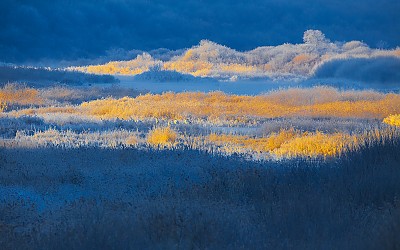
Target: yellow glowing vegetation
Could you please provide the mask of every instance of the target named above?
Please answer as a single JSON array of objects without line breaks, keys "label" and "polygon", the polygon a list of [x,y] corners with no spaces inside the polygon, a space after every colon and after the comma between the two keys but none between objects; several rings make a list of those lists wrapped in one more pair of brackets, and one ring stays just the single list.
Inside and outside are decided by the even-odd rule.
[{"label": "yellow glowing vegetation", "polygon": [[4,110],[6,108],[8,104],[12,104],[27,105],[34,104],[38,105],[43,104],[44,100],[39,96],[39,91],[35,89],[31,88],[24,87],[20,87],[16,84],[8,84],[1,88],[0,89],[0,110]]},{"label": "yellow glowing vegetation", "polygon": [[296,56],[292,59],[293,64],[294,63],[299,64],[301,63],[310,62],[316,58],[317,57],[309,54],[300,54]]},{"label": "yellow glowing vegetation", "polygon": [[212,60],[218,57],[219,53],[215,50],[208,51],[204,53],[195,52],[193,49],[189,49],[182,57],[175,60],[170,61],[163,64],[163,70],[172,70],[183,73],[190,74],[197,76],[209,76],[213,71],[223,73],[229,72],[230,73],[244,74],[255,73],[257,72],[257,67],[255,66],[237,63],[211,63]]},{"label": "yellow glowing vegetation", "polygon": [[50,107],[32,108],[23,109],[16,111],[14,111],[15,116],[29,115],[46,114],[58,113],[75,114],[79,113],[79,110],[74,106],[64,106],[60,107],[48,106]]},{"label": "yellow glowing vegetation", "polygon": [[281,147],[281,145],[289,141],[298,136],[305,135],[308,133],[301,133],[298,131],[293,130],[295,129],[285,130],[282,129],[279,133],[272,133],[267,139],[265,146],[263,147],[265,151],[266,150],[274,150],[280,147]]},{"label": "yellow glowing vegetation", "polygon": [[159,95],[146,94],[133,98],[126,97],[119,99],[106,99],[86,102],[81,105],[82,112],[103,118],[135,119],[152,118],[171,119],[180,120],[190,118],[196,118],[207,119],[211,121],[219,120],[238,121],[251,117],[264,118],[305,116],[310,117],[339,117],[372,118],[382,119],[393,113],[400,113],[400,94],[383,94],[365,91],[358,92],[350,91],[341,92],[332,88],[317,87],[310,89],[292,89],[279,91],[264,95],[250,96],[227,95],[221,92],[203,93],[166,93]]},{"label": "yellow glowing vegetation", "polygon": [[[370,91],[341,91],[328,87],[316,87],[308,89],[290,89],[271,92],[264,95],[248,96],[229,95],[221,92],[202,93],[198,92],[175,93],[169,92],[156,95],[151,94],[141,95],[135,98],[126,97],[118,99],[111,98],[85,102],[77,106],[68,105],[64,106],[45,106],[38,108],[28,108],[9,111],[4,115],[18,116],[23,115],[43,115],[47,117],[51,114],[63,114],[84,116],[91,116],[102,119],[155,119],[158,123],[161,119],[164,124],[172,122],[218,124],[253,124],[265,118],[286,117],[335,117],[383,119],[384,123],[400,127],[400,95],[392,93],[386,94]],[[158,147],[173,147],[181,144],[200,149],[210,146],[217,146],[217,151],[228,153],[245,153],[249,151],[278,157],[317,156],[337,156],[349,148],[353,148],[366,140],[383,137],[381,131],[372,132],[368,135],[350,135],[346,133],[340,133],[304,132],[293,129],[287,129],[261,137],[229,134],[212,134],[205,136],[190,138],[184,135],[180,135],[170,127],[159,127],[153,129],[145,136],[147,145]],[[18,88],[14,85],[8,85],[0,90],[0,109],[4,110],[7,104],[37,104],[43,102],[41,96],[45,96],[43,92],[28,88]],[[145,143],[134,133],[130,133],[118,139],[124,145],[137,146]],[[66,93],[60,93],[61,97]]]},{"label": "yellow glowing vegetation", "polygon": [[297,137],[292,140],[283,143],[280,147],[276,149],[273,153],[278,156],[288,157],[307,156],[313,157],[320,156],[337,156],[344,152],[348,147],[353,147],[357,140],[356,136],[352,136],[347,134],[340,133],[330,134],[326,134],[318,132],[304,136]]},{"label": "yellow glowing vegetation", "polygon": [[111,74],[130,75],[134,75],[142,73],[149,70],[148,68],[144,67],[137,68],[118,65],[118,63],[116,62],[111,62],[104,65],[95,65],[89,66],[85,69],[87,73],[100,74]]},{"label": "yellow glowing vegetation", "polygon": [[127,61],[112,61],[105,64],[99,65],[93,65],[77,67],[71,67],[67,69],[72,70],[79,71],[93,74],[100,74],[123,75],[133,75],[140,74],[144,72],[149,71],[151,67],[155,66],[161,62],[152,58],[149,54],[143,53],[145,54],[139,55],[134,59]]},{"label": "yellow glowing vegetation", "polygon": [[391,115],[387,117],[382,121],[385,123],[391,125],[400,127],[400,114],[396,114],[398,115]]},{"label": "yellow glowing vegetation", "polygon": [[331,156],[337,156],[344,152],[347,149],[355,146],[357,141],[357,137],[342,133],[326,134],[319,132],[312,133],[296,131],[293,129],[288,130],[282,130],[278,133],[274,133],[267,137],[259,138],[252,138],[247,136],[233,135],[220,135],[212,134],[208,136],[207,140],[216,145],[231,147],[242,147],[259,152],[267,152],[279,157],[288,157],[309,156],[311,157],[322,156],[326,157]]},{"label": "yellow glowing vegetation", "polygon": [[215,134],[210,134],[207,138],[207,140],[217,145],[225,145],[234,144],[248,148],[255,151],[259,151],[268,152],[280,147],[284,143],[291,140],[297,136],[301,135],[300,131],[295,131],[293,128],[289,130],[282,130],[278,133],[273,133],[267,137],[263,138],[254,138],[246,136],[234,135],[227,135],[223,134],[219,135]]},{"label": "yellow glowing vegetation", "polygon": [[235,64],[224,64],[220,66],[221,70],[224,72],[242,73],[255,73],[257,72],[257,68],[256,67],[247,65],[234,63]]},{"label": "yellow glowing vegetation", "polygon": [[211,63],[205,61],[193,60],[180,60],[178,61],[173,61],[164,63],[163,68],[165,70],[172,70],[183,73],[191,74],[195,76],[208,76],[213,66]]},{"label": "yellow glowing vegetation", "polygon": [[150,145],[157,146],[170,146],[174,145],[178,135],[174,130],[169,127],[164,127],[166,128],[155,128],[148,133],[147,137],[147,141]]},{"label": "yellow glowing vegetation", "polygon": [[211,70],[212,70],[213,65],[210,63],[204,60],[197,58],[193,50],[189,49],[179,60],[176,60],[165,62],[162,67],[165,70],[169,70],[176,71],[181,73],[190,74],[196,76],[205,76],[209,75]]}]

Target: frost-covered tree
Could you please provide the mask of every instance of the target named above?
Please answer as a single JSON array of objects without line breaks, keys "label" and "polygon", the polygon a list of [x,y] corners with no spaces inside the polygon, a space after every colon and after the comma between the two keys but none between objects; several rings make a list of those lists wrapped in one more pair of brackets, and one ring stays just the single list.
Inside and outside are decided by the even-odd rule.
[{"label": "frost-covered tree", "polygon": [[313,44],[328,43],[330,42],[320,30],[308,30],[304,32],[303,39],[304,43],[309,44]]}]

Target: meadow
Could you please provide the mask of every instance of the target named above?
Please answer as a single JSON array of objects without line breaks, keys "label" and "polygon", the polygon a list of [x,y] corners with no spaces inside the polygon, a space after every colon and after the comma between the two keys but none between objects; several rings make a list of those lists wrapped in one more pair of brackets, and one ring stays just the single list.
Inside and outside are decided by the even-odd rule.
[{"label": "meadow", "polygon": [[369,90],[342,90],[326,86],[280,89],[257,95],[235,95],[222,92],[167,92],[158,94],[118,87],[56,87],[36,88],[15,83],[6,85],[0,89],[0,233],[0,244],[7,249],[77,249],[120,248],[161,249],[219,249],[223,248],[242,249],[289,249],[399,249],[400,218],[399,201],[400,183],[400,93]]}]

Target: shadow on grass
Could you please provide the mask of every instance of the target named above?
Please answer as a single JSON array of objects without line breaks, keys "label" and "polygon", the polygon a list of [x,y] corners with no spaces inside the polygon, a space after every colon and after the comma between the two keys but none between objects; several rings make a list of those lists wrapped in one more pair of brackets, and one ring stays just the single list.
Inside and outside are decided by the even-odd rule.
[{"label": "shadow on grass", "polygon": [[42,149],[0,149],[0,243],[6,249],[140,249],[146,248],[199,249],[243,248],[260,249],[270,248],[275,249],[394,249],[399,248],[400,220],[399,196],[400,192],[400,141],[372,142],[358,151],[350,153],[340,159],[325,161],[298,159],[275,162],[257,162],[245,161],[238,157],[213,156],[206,153],[190,150],[151,150],[121,149],[116,150],[95,148],[65,149],[46,148]]}]

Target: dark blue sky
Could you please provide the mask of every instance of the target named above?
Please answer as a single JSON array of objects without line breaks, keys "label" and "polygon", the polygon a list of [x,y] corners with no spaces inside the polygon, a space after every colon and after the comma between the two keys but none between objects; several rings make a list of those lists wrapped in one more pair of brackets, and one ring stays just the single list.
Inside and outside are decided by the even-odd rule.
[{"label": "dark blue sky", "polygon": [[239,50],[247,50],[263,45],[275,45],[285,43],[301,43],[303,31],[310,29],[320,29],[332,40],[339,41],[362,40],[372,47],[395,47],[400,45],[400,0],[356,0],[352,1],[334,0],[259,0],[251,1],[215,0],[187,0],[183,1],[169,0],[138,0],[134,1],[120,0],[76,0],[32,0],[28,1],[14,0],[0,0],[0,62],[27,63],[45,61],[91,59],[106,55],[106,51],[115,49],[132,50],[150,50],[158,48],[178,49],[195,45],[202,39],[208,39]]}]

